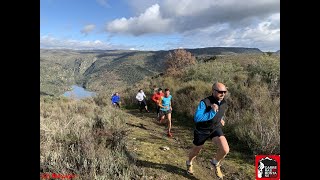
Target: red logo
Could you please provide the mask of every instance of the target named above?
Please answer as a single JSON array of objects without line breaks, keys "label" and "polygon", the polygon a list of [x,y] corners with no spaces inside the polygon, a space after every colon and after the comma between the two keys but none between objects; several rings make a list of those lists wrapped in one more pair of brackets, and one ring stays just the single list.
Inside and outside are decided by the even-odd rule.
[{"label": "red logo", "polygon": [[255,162],[255,168],[256,176],[256,180],[280,180],[280,155],[256,155]]},{"label": "red logo", "polygon": [[76,175],[74,174],[65,174],[49,173],[40,173],[40,178],[43,179],[71,179],[75,178]]}]

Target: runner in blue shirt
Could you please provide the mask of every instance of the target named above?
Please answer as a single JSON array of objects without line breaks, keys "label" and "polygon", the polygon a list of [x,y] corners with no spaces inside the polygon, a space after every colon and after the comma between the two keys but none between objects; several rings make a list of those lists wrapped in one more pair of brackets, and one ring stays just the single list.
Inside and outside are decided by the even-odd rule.
[{"label": "runner in blue shirt", "polygon": [[167,116],[168,122],[168,131],[167,133],[168,137],[172,137],[171,128],[171,122],[172,104],[172,100],[171,102],[172,97],[168,88],[166,88],[164,94],[159,100],[159,105],[160,109],[159,114],[159,119],[160,123],[163,123],[165,116]]},{"label": "runner in blue shirt", "polygon": [[116,92],[112,97],[111,99],[112,103],[113,106],[119,108],[120,108],[120,97],[118,92]]}]

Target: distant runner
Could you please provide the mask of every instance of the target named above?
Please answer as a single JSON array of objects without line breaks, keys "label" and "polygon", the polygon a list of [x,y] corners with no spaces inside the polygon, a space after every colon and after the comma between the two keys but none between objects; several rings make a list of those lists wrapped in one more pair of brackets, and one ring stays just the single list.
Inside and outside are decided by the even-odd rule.
[{"label": "distant runner", "polygon": [[146,96],[142,89],[140,89],[137,94],[136,96],[137,102],[138,100],[139,108],[140,112],[142,112],[143,107],[147,113],[148,112],[150,111],[148,110],[146,100],[145,101]]},{"label": "distant runner", "polygon": [[159,110],[160,123],[163,123],[165,116],[167,116],[168,122],[168,129],[167,133],[168,137],[172,137],[171,128],[171,122],[172,104],[172,97],[168,88],[166,88],[164,94],[165,95],[160,97],[159,103],[160,111]]},{"label": "distant runner", "polygon": [[120,108],[120,97],[118,92],[116,92],[112,97],[111,99],[112,103],[113,106],[117,108]]}]

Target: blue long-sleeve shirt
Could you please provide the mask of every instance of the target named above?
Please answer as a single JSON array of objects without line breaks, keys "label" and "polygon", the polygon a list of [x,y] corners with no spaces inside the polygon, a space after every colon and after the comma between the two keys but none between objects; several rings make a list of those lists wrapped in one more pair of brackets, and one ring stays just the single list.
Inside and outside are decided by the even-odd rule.
[{"label": "blue long-sleeve shirt", "polygon": [[113,97],[112,95],[112,103],[115,103],[120,101],[120,96],[118,96],[114,95]]},{"label": "blue long-sleeve shirt", "polygon": [[198,106],[194,116],[194,121],[197,122],[202,122],[207,121],[213,118],[216,114],[216,113],[213,109],[209,110],[211,111],[205,112],[206,108],[205,102],[201,101]]}]

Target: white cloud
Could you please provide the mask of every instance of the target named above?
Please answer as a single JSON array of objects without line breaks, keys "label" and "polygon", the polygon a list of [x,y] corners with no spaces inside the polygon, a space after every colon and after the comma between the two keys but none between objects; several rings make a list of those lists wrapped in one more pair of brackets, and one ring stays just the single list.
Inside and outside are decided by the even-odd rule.
[{"label": "white cloud", "polygon": [[250,20],[255,19],[260,19],[275,13],[280,13],[280,4],[279,0],[240,0],[202,0],[201,3],[199,1],[185,0],[165,0],[161,6],[163,11],[162,14],[166,17],[170,17],[174,23],[171,24],[175,26],[175,29],[179,32],[184,32],[196,29],[209,27],[216,24],[227,23],[233,26],[245,26],[252,23]]},{"label": "white cloud", "polygon": [[[152,0],[157,3],[151,6],[149,1],[147,4],[148,6],[140,4],[146,0],[133,0],[131,7],[136,2],[135,9],[140,11],[139,15],[131,17],[116,19],[107,24],[107,31],[113,33],[122,33],[134,35],[141,35],[153,33],[173,33],[182,34],[181,41],[174,43],[168,41],[168,47],[177,47],[182,46],[188,48],[198,47],[219,46],[256,47],[264,51],[271,51],[280,49],[280,0],[274,0],[203,0],[199,1],[195,0]],[[137,6],[147,8],[144,12]]]},{"label": "white cloud", "polygon": [[191,45],[187,48],[192,48],[192,46],[201,47],[213,47],[217,46],[222,47],[245,47],[258,48],[263,51],[275,51],[280,49],[280,28],[279,24],[280,22],[279,13],[273,14],[257,23],[254,23],[243,27],[239,26],[232,26],[228,23],[220,24],[216,24],[209,27],[191,31],[184,33],[184,37],[180,43]]},{"label": "white cloud", "polygon": [[93,24],[88,24],[90,25],[86,25],[80,32],[86,35],[95,29],[96,26]]},{"label": "white cloud", "polygon": [[[147,34],[159,33],[166,34],[178,35],[179,40],[172,41],[168,40],[167,46],[162,48],[170,49],[179,47],[190,48],[200,47],[219,46],[256,47],[264,51],[274,51],[280,49],[280,0],[186,0],[125,0],[135,11],[131,17],[119,17],[107,23],[104,30],[108,32],[108,37],[113,37],[117,34],[128,34],[136,36],[141,36]],[[115,49],[115,46],[101,41],[81,41],[56,39],[48,36],[41,36],[41,45],[48,47],[68,47],[85,48],[95,47],[103,49]],[[96,29],[96,25],[91,24],[84,26],[81,32],[86,35],[92,32]],[[96,0],[100,5],[107,5],[107,0]],[[119,48],[129,49],[135,46],[131,43],[130,47],[119,45]],[[142,49],[140,42],[135,45],[137,49]]]},{"label": "white cloud", "polygon": [[[158,33],[185,32],[197,29],[206,28],[216,24],[228,23],[232,26],[245,26],[252,23],[252,19],[262,19],[273,14],[280,12],[280,4],[279,0],[232,0],[203,0],[199,1],[195,0],[160,0],[158,3],[148,7],[145,11],[138,16],[126,18],[124,17],[108,23],[106,30],[115,33],[123,33],[137,35],[152,33]],[[133,0],[142,7],[146,7],[140,4],[146,0]],[[146,20],[146,16],[148,16],[150,20]]]},{"label": "white cloud", "polygon": [[[199,1],[195,0],[164,0],[162,4],[163,8],[168,14],[176,16],[176,17],[181,16],[188,16],[211,15],[224,15],[222,16],[228,15],[232,18],[238,18],[234,15],[238,15],[242,18],[249,14],[253,14],[258,15],[265,12],[270,12],[279,11],[280,7],[280,3],[279,0],[240,0],[242,1],[236,0],[203,0]],[[217,17],[210,17],[215,19]]]},{"label": "white cloud", "polygon": [[114,48],[110,44],[103,42],[99,40],[91,41],[82,41],[70,39],[60,39],[52,37],[52,36],[45,35],[40,37],[40,47],[43,48],[65,49],[110,49]]},{"label": "white cloud", "polygon": [[49,49],[65,49],[84,50],[98,49],[105,50],[128,49],[132,48],[133,47],[125,44],[113,44],[109,43],[99,40],[92,40],[94,41],[87,40],[83,40],[65,39],[57,38],[50,35],[42,35],[44,36],[40,36],[40,48]]},{"label": "white cloud", "polygon": [[137,17],[132,17],[128,19],[126,18],[117,19],[107,24],[106,29],[107,31],[115,33],[123,33],[127,34],[140,35],[148,33],[161,33],[172,32],[172,28],[170,26],[170,19],[167,19],[163,18],[160,12],[160,7],[157,3],[147,9],[144,13]]}]

